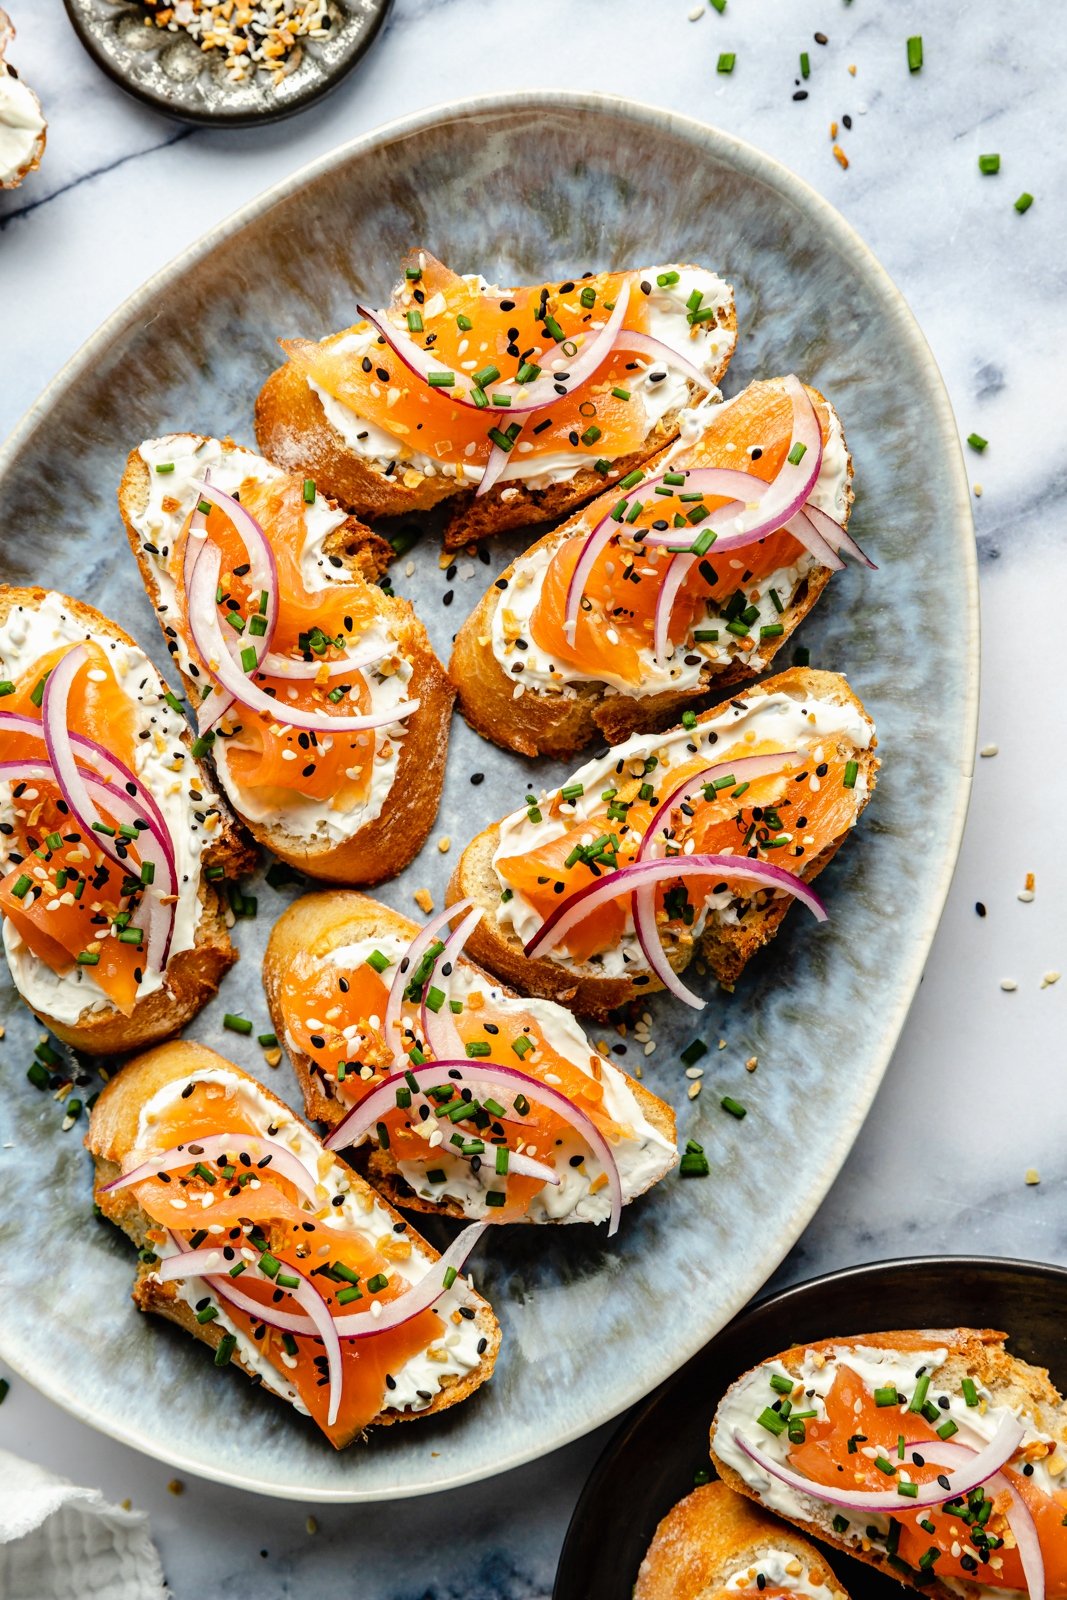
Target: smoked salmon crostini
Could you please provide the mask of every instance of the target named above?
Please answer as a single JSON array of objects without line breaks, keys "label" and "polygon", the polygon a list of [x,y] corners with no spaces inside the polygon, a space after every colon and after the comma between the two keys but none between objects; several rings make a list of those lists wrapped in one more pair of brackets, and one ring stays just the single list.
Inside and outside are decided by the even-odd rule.
[{"label": "smoked salmon crostini", "polygon": [[450,668],[467,722],[487,739],[524,754],[566,757],[594,739],[616,740],[675,722],[685,707],[721,686],[753,679],[766,670],[843,563],[842,550],[870,564],[846,531],[852,503],[852,465],[837,412],[819,393],[788,377],[752,383],[734,399],[688,412],[678,440],[519,556],[496,580],[458,633]]},{"label": "smoked salmon crostini", "polygon": [[689,407],[716,394],[737,342],[733,290],[708,268],[683,264],[592,274],[566,281],[507,290],[489,285],[478,275],[458,275],[424,250],[410,252],[387,308],[358,305],[355,326],[321,341],[282,339],[288,362],[267,379],[256,405],[256,437],[265,455],[287,470],[313,476],[325,492],[364,517],[422,512],[451,499],[445,542],[450,549],[516,527],[563,517],[675,438]]},{"label": "smoked salmon crostini", "polygon": [[343,1448],[370,1427],[435,1413],[469,1396],[492,1372],[501,1335],[492,1310],[459,1273],[483,1230],[474,1223],[440,1256],[278,1099],[249,1075],[201,1045],[178,1040],[134,1060],[104,1088],[93,1110],[86,1142],[95,1162],[95,1199],[102,1212],[139,1246],[133,1299],[140,1309],[167,1317],[213,1348],[217,1367],[234,1365],[315,1422],[336,1448]]},{"label": "smoked salmon crostini", "polygon": [[749,1370],[723,1396],[711,1427],[711,1458],[725,1483],[824,1541],[917,1588],[953,1600],[1027,1594],[1031,1600],[1062,1600],[1067,1593],[1067,1407],[1045,1371],[1007,1353],[1004,1333],[963,1328],[896,1331],[827,1339],[793,1347]]},{"label": "smoked salmon crostini", "polygon": [[621,1208],[665,1175],[677,1161],[674,1112],[595,1049],[567,1010],[544,999],[525,999],[498,985],[460,953],[482,912],[464,901],[421,926],[354,891],[333,891],[304,896],[283,914],[272,932],[263,968],[274,1029],[291,1056],[309,1115],[330,1125],[329,1148],[366,1147],[370,1182],[401,1207],[500,1222],[602,1222],[615,1232]]},{"label": "smoked salmon crostini", "polygon": [[346,882],[373,883],[398,873],[417,854],[435,819],[440,797],[454,691],[409,603],[386,593],[362,575],[379,561],[373,536],[322,495],[314,481],[287,474],[234,443],[192,434],[176,434],[145,442],[130,454],[119,497],[128,536],[199,723],[198,751],[212,757],[222,787],[251,833],[283,860],[311,875]]},{"label": "smoked salmon crostini", "polygon": [[179,1030],[206,1003],[237,956],[226,931],[225,882],[251,869],[255,858],[193,748],[181,704],[131,637],[93,608],[53,591],[0,586],[0,912],[7,965],[20,996],[55,1035],[83,1052],[110,1053],[142,1047]]},{"label": "smoked salmon crostini", "polygon": [[849,1600],[846,1591],[815,1546],[744,1497],[717,1481],[696,1488],[662,1518],[638,1573],[632,1600]]},{"label": "smoked salmon crostini", "polygon": [[479,835],[464,851],[449,886],[449,901],[468,898],[485,911],[467,943],[471,958],[525,992],[558,1000],[578,1013],[600,1017],[661,987],[696,1009],[705,1005],[678,976],[698,953],[719,983],[731,988],[753,953],[772,937],[795,899],[822,921],[828,913],[810,884],[849,835],[871,796],[878,765],[874,724],[841,675],[793,668],[704,713],[686,712],[681,725],[664,733],[635,736],[591,759],[558,789],[527,793],[525,805]]}]

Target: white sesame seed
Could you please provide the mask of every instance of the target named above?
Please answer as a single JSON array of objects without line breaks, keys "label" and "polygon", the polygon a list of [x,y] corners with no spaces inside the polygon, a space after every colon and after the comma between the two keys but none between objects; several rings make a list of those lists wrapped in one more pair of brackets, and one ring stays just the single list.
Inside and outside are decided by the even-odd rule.
[{"label": "white sesame seed", "polygon": [[700,1093],[702,1085],[700,1081],[695,1081],[690,1084],[687,1092],[689,1100],[694,1100]]},{"label": "white sesame seed", "polygon": [[999,747],[994,743],[989,743],[982,747],[980,751],[980,756],[984,758],[990,758],[998,755]]},{"label": "white sesame seed", "polygon": [[1010,978],[1001,979],[1000,988],[1006,992],[1014,992],[1018,987],[1017,980]]}]

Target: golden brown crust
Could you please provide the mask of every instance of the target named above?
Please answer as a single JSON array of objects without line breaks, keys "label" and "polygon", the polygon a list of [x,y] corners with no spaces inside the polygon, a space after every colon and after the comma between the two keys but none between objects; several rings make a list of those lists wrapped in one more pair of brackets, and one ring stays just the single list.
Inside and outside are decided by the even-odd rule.
[{"label": "golden brown crust", "polygon": [[[641,971],[633,977],[604,977],[589,963],[579,967],[559,965],[550,956],[528,959],[519,940],[501,927],[496,918],[500,889],[491,864],[499,839],[499,824],[490,825],[467,846],[456,865],[446,894],[449,905],[468,896],[485,907],[487,912],[466,945],[473,959],[522,991],[555,999],[577,1013],[603,1020],[621,1005],[640,1000],[663,986],[654,976]],[[773,936],[793,902],[789,899],[772,899],[766,906],[754,906],[738,925],[713,923],[699,941],[700,954],[718,982],[731,988],[753,954]],[[865,716],[864,708],[842,676],[807,668],[791,668],[751,689],[738,691],[735,700],[782,692],[852,704]],[[878,741],[873,738],[869,750],[854,753],[867,787],[857,803],[857,817],[866,806],[874,787],[879,764],[874,753]],[[822,871],[847,837],[849,830],[803,867],[802,876],[809,883]],[[672,964],[679,972],[694,955],[692,945],[672,953]],[[723,708],[719,705],[699,714],[699,722],[715,717]]]},{"label": "golden brown crust", "polygon": [[[530,756],[541,754],[564,760],[600,737],[614,744],[639,731],[661,731],[677,723],[685,709],[734,684],[748,684],[763,674],[809,613],[833,576],[829,568],[817,568],[802,582],[795,599],[782,616],[783,634],[762,644],[748,664],[737,660],[720,669],[709,663],[696,686],[641,696],[624,694],[600,682],[576,683],[560,693],[525,686],[516,700],[516,688],[521,679],[505,670],[492,649],[491,632],[493,615],[501,598],[500,583],[512,584],[516,567],[543,551],[555,551],[581,519],[577,518],[563,527],[553,529],[510,564],[490,586],[458,632],[448,670],[458,690],[458,707],[473,730],[502,747]],[[846,449],[848,480],[846,524],[851,510],[853,462]],[[809,386],[811,398],[828,406],[825,397]],[[606,497],[600,515],[610,507]]]},{"label": "golden brown crust", "polygon": [[[751,1374],[766,1363],[781,1363],[789,1373],[799,1374],[807,1351],[829,1355],[835,1347],[859,1345],[898,1350],[948,1349],[947,1361],[939,1371],[939,1380],[952,1387],[969,1376],[990,1390],[999,1401],[1020,1413],[1030,1413],[1040,1431],[1050,1434],[1067,1451],[1067,1404],[1049,1379],[1047,1370],[1026,1363],[1005,1350],[1006,1334],[992,1329],[948,1329],[928,1328],[849,1335],[798,1344],[776,1356],[770,1356],[737,1379],[720,1402],[719,1409]],[[986,1586],[954,1578],[952,1587],[933,1576],[933,1580],[915,1584],[901,1565],[893,1564],[874,1546],[864,1549],[834,1535],[831,1527],[832,1508],[828,1508],[824,1526],[794,1516],[783,1520],[885,1573],[903,1586],[920,1588],[924,1595],[937,1595],[940,1600],[959,1600],[961,1592],[978,1600],[989,1592]],[[718,1409],[710,1430],[710,1456],[720,1478],[729,1488],[759,1504],[759,1497],[738,1472],[721,1459],[715,1449]]]},{"label": "golden brown crust", "polygon": [[[322,1076],[314,1070],[310,1058],[294,1047],[289,1037],[281,995],[282,977],[306,951],[313,959],[367,937],[394,934],[411,939],[421,930],[419,924],[375,900],[351,890],[332,890],[302,896],[286,909],[273,927],[264,957],[263,978],[273,1028],[288,1054],[302,1092],[307,1116],[336,1127],[349,1108],[325,1092]],[[404,1181],[391,1153],[374,1146],[365,1157],[366,1174],[378,1192],[403,1209],[463,1217],[462,1208],[450,1200],[437,1204],[420,1199]],[[674,1111],[637,1081],[624,1075],[647,1120],[663,1135],[673,1140],[676,1135]],[[481,973],[481,969],[464,957],[460,963]],[[482,973],[489,985],[497,982],[487,973]]]},{"label": "golden brown crust", "polygon": [[[312,842],[278,824],[260,822],[242,813],[235,797],[229,797],[251,833],[283,861],[316,879],[373,885],[396,875],[415,857],[425,841],[437,815],[443,782],[454,687],[432,648],[426,630],[409,603],[369,583],[367,593],[378,614],[396,637],[400,651],[413,667],[407,694],[420,700],[419,710],[408,720],[408,731],[398,745],[399,753],[393,786],[379,816],[339,843],[319,839]],[[137,449],[130,453],[119,492],[119,503],[127,535],[146,589],[158,613],[159,587],[151,560],[145,552],[134,520],[146,502],[148,470]],[[326,553],[340,558],[356,581],[383,568],[379,547],[390,548],[352,518],[325,544]],[[223,448],[237,449],[228,439]],[[345,531],[354,526],[359,536]]]},{"label": "golden brown crust", "polygon": [[[182,1029],[217,991],[221,979],[239,957],[227,934],[227,905],[204,872],[209,867],[221,867],[225,878],[234,879],[253,871],[257,855],[221,798],[219,827],[202,854],[199,896],[201,908],[194,947],[174,955],[168,963],[165,985],[137,1001],[129,1017],[114,1008],[83,1013],[76,1023],[68,1023],[32,1008],[43,1024],[63,1042],[89,1054],[120,1054],[153,1044]],[[111,638],[138,649],[137,642],[117,624],[84,602],[62,595],[65,607],[90,633]],[[14,607],[37,608],[50,591],[39,586],[17,587],[4,585],[0,587],[0,624]],[[205,766],[191,755],[192,736],[187,730],[181,735],[189,763],[203,771]],[[205,778],[205,788],[217,788]]]},{"label": "golden brown crust", "polygon": [[632,1600],[712,1600],[729,1580],[750,1563],[756,1568],[770,1550],[786,1552],[802,1564],[797,1580],[807,1579],[813,1587],[828,1586],[828,1600],[847,1600],[847,1593],[815,1546],[768,1513],[720,1482],[701,1486],[682,1499],[661,1519],[638,1574]]},{"label": "golden brown crust", "polygon": [[[201,1068],[222,1068],[241,1077],[252,1077],[213,1051],[190,1041],[173,1041],[133,1060],[105,1086],[94,1106],[85,1143],[95,1162],[95,1199],[104,1214],[140,1246],[151,1223],[134,1198],[132,1188],[106,1194],[102,1187],[120,1173],[123,1162],[135,1147],[141,1107],[161,1089]],[[491,1376],[499,1349],[500,1329],[493,1312],[481,1296],[473,1295],[476,1319],[487,1344],[478,1367],[439,1390],[432,1403],[419,1413],[381,1411],[369,1426],[385,1425],[433,1415],[467,1397]],[[179,1296],[175,1282],[162,1284],[152,1278],[150,1266],[139,1266],[132,1296],[139,1309],[163,1315],[212,1348],[217,1348],[224,1330],[211,1322],[199,1325],[192,1310]],[[408,1226],[406,1235],[416,1252],[433,1263],[440,1254]],[[353,1190],[366,1189],[364,1181],[335,1156],[335,1164],[344,1168]],[[253,1078],[260,1092],[288,1112],[284,1102]],[[232,1361],[250,1375],[254,1375],[236,1351]],[[355,1435],[340,1442],[338,1449],[351,1442]],[[394,1211],[395,1222],[404,1220]]]},{"label": "golden brown crust", "polygon": [[[564,517],[638,465],[676,436],[676,424],[659,427],[647,447],[614,462],[607,476],[585,469],[569,481],[534,490],[512,480],[497,486],[481,498],[449,476],[421,477],[409,486],[402,483],[402,470],[387,476],[370,461],[355,455],[329,421],[319,399],[294,363],[288,363],[270,374],[256,399],[255,434],[262,453],[283,469],[314,477],[324,492],[359,515],[370,518],[426,512],[446,500],[455,502],[443,535],[446,548],[455,549],[510,530]],[[716,386],[723,379],[733,353],[734,345],[708,378]],[[732,303],[718,325],[737,334],[736,309]]]},{"label": "golden brown crust", "polygon": [[38,96],[21,78],[13,66],[5,61],[5,53],[8,46],[16,36],[16,30],[6,11],[0,9],[0,77],[9,74],[20,81],[35,103],[42,118],[42,127],[34,142],[29,155],[19,168],[9,171],[7,177],[0,171],[0,191],[17,189],[29,175],[39,168],[47,143],[47,125],[44,121],[42,108]]}]

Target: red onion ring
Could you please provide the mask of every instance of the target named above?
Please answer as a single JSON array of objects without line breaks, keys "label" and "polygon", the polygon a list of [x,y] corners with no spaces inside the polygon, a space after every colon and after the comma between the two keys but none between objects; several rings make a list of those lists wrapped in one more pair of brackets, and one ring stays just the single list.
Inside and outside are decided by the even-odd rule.
[{"label": "red onion ring", "polygon": [[[416,711],[421,703],[418,699],[402,702],[391,708],[355,717],[333,717],[325,713],[310,712],[278,701],[253,684],[231,656],[218,621],[215,599],[221,567],[221,554],[215,545],[207,545],[195,563],[188,598],[189,625],[196,648],[211,675],[248,709],[262,713],[279,725],[302,728],[325,734],[335,734],[379,728],[404,719]],[[218,715],[217,710],[208,720]]]},{"label": "red onion ring", "polygon": [[331,679],[351,675],[380,661],[387,652],[379,649],[371,649],[325,663],[295,659],[270,651],[262,657],[259,668],[266,676],[294,680],[317,679],[325,666],[327,677]]},{"label": "red onion ring", "polygon": [[[335,1150],[358,1144],[369,1132],[386,1111],[395,1108],[397,1088],[410,1086],[409,1070],[420,1090],[447,1082],[455,1084],[457,1093],[461,1084],[485,1084],[509,1093],[518,1088],[531,1100],[560,1116],[589,1146],[600,1164],[608,1183],[611,1205],[608,1234],[610,1238],[617,1231],[622,1207],[621,1177],[609,1143],[591,1119],[563,1094],[527,1072],[479,1059],[439,1060],[430,1065],[412,1068],[387,1078],[349,1112],[324,1141],[327,1148]],[[450,1078],[452,1071],[462,1072],[462,1078]],[[506,1120],[515,1120],[513,1111]]]},{"label": "red onion ring", "polygon": [[843,549],[871,570],[878,570],[876,565],[864,552],[845,527],[823,510],[809,502],[804,508],[803,514],[830,547],[838,554]]},{"label": "red onion ring", "polygon": [[[568,395],[594,375],[618,343],[629,300],[630,288],[629,281],[624,279],[607,323],[593,336],[584,336],[584,345],[568,365]],[[357,313],[372,326],[409,371],[428,382],[429,373],[442,370],[441,359],[417,344],[394,326],[385,312],[378,312],[357,304]],[[514,394],[508,413],[525,415],[550,406],[558,401],[557,379],[552,372],[545,370],[533,383],[524,386],[524,394]],[[446,390],[448,401],[468,409],[481,410],[465,392]],[[510,383],[513,379],[501,380]]]},{"label": "red onion ring", "polygon": [[483,908],[475,906],[445,940],[443,950],[435,965],[433,976],[437,978],[437,986],[445,997],[437,1013],[425,1003],[430,982],[425,986],[421,1003],[420,1018],[424,1038],[437,1059],[463,1057],[464,1046],[452,1017],[451,1006],[451,974],[443,975],[440,969],[447,964],[456,962],[472,932],[482,918]]},{"label": "red onion ring", "polygon": [[240,1133],[223,1133],[196,1139],[160,1152],[103,1186],[102,1193],[120,1190],[137,1184],[162,1172],[170,1172],[203,1160],[212,1161],[224,1156],[247,1154],[258,1163],[256,1167],[240,1169],[261,1177],[265,1169],[258,1165],[264,1156],[270,1157],[270,1171],[290,1181],[313,1206],[319,1206],[321,1188],[296,1154],[286,1146],[270,1138]]},{"label": "red onion ring", "polygon": [[465,899],[437,914],[426,923],[412,941],[408,949],[398,962],[389,991],[383,1024],[384,1041],[398,1064],[408,1065],[408,1053],[402,1046],[402,1012],[405,991],[422,955],[433,942],[437,934],[458,914],[470,909],[473,901]]},{"label": "red onion ring", "polygon": [[651,357],[654,362],[660,362],[678,371],[691,383],[710,391],[714,386],[707,374],[671,346],[646,333],[635,330],[626,330],[617,342],[619,347]]},{"label": "red onion ring", "polygon": [[[337,1417],[343,1386],[342,1352],[333,1317],[324,1299],[312,1282],[296,1267],[286,1262],[285,1272],[299,1279],[297,1287],[284,1290],[303,1307],[316,1335],[322,1339],[327,1356],[329,1377],[329,1403],[327,1425],[332,1427]],[[214,1285],[221,1267],[228,1267],[221,1245],[205,1246],[161,1259],[152,1269],[152,1274],[162,1282],[198,1277]],[[248,1263],[245,1270],[273,1285],[274,1280],[254,1263]],[[271,1308],[252,1302],[255,1306],[254,1314],[260,1321],[269,1322]]]},{"label": "red onion ring", "polygon": [[[69,737],[78,754],[79,765],[93,767],[91,774],[103,782],[116,784],[125,789],[129,799],[128,784],[134,786],[136,802],[152,814],[162,833],[169,834],[169,829],[163,814],[151,793],[133,771],[114,755],[88,736],[70,732]],[[20,715],[0,711],[0,736],[6,731],[12,734],[26,734],[44,743],[44,733],[42,723]]]},{"label": "red onion ring", "polygon": [[551,950],[601,902],[618,898],[632,888],[673,878],[700,876],[726,877],[753,882],[759,887],[786,891],[806,905],[820,922],[827,919],[826,907],[816,892],[801,878],[769,863],[720,854],[693,854],[652,861],[633,861],[584,886],[561,902],[524,947],[524,953],[529,959]]},{"label": "red onion ring", "polygon": [[[784,752],[742,758],[735,762],[722,761],[706,767],[677,784],[658,807],[644,833],[635,860],[642,861],[648,859],[661,842],[657,836],[669,819],[673,810],[688,792],[730,772],[739,784],[779,770],[798,752]],[[635,891],[632,904],[635,932],[650,969],[674,997],[695,1009],[704,1009],[706,1002],[686,987],[667,957],[657,926],[654,885],[645,885]]]},{"label": "red onion ring", "polygon": [[496,443],[492,442],[491,450],[474,498],[479,498],[487,494],[498,482],[510,458],[510,452],[503,449]]},{"label": "red onion ring", "polygon": [[[64,801],[83,833],[96,835],[103,853],[128,875],[129,862],[101,829],[102,820],[75,756],[66,720],[71,686],[88,660],[86,646],[80,644],[67,651],[46,679],[42,701],[42,730],[47,754]],[[141,890],[142,904],[147,914],[146,965],[151,971],[165,971],[175,920],[175,904],[162,902],[176,894],[177,879],[173,844],[168,831],[161,831],[154,818],[148,818],[146,829],[138,833],[135,843],[140,861],[153,864],[153,884]],[[129,808],[129,797],[116,794],[120,809]],[[108,801],[113,816],[117,809]]]},{"label": "red onion ring", "polygon": [[665,663],[671,642],[670,633],[670,622],[676,598],[692,567],[700,559],[693,555],[676,554],[669,563],[660,585],[654,617],[654,651],[658,662]]},{"label": "red onion ring", "polygon": [[[985,1480],[987,1486],[996,1493],[1005,1493],[1009,1498],[1011,1505],[1005,1516],[1016,1539],[1030,1600],[1045,1600],[1045,1568],[1037,1527],[1029,1507],[1002,1471],[997,1471]],[[961,1465],[972,1463],[977,1453],[971,1446],[937,1441],[916,1441],[905,1446],[906,1453],[923,1452],[924,1459],[932,1457],[935,1464],[950,1466],[954,1460]]]},{"label": "red onion ring", "polygon": [[[949,1486],[947,1490],[935,1480],[931,1484],[917,1485],[917,1497],[901,1496],[895,1490],[870,1492],[851,1491],[847,1492],[819,1484],[775,1460],[749,1441],[736,1429],[733,1434],[734,1443],[768,1474],[814,1500],[856,1511],[897,1512],[933,1507],[947,1500],[966,1495],[998,1472],[1016,1451],[1025,1434],[1025,1427],[1015,1416],[1006,1415],[993,1438],[983,1449],[975,1453],[968,1470],[947,1474]],[[926,1441],[920,1448],[934,1456],[934,1442]]]}]

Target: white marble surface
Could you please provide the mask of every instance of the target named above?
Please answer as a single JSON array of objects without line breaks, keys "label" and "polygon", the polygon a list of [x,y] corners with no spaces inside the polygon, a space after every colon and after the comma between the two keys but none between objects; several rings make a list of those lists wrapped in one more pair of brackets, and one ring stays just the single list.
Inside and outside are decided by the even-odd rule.
[{"label": "white marble surface", "polygon": [[[829,197],[869,242],[910,301],[946,377],[961,427],[991,440],[984,457],[968,452],[982,565],[983,695],[980,741],[1000,754],[980,761],[959,869],[922,988],[878,1100],[838,1184],[778,1276],[782,1283],[853,1262],[926,1251],[972,1251],[1066,1262],[1067,981],[1042,988],[1043,973],[1067,967],[1067,863],[1059,812],[1067,788],[1062,629],[1056,598],[1067,590],[1062,403],[1067,173],[1056,137],[1067,52],[1055,10],[1041,0],[929,6],[918,0],[729,0],[727,12],[688,20],[694,0],[569,1],[399,0],[376,49],[329,101],[297,120],[255,133],[188,132],[138,107],[95,71],[70,31],[59,0],[8,0],[20,30],[13,60],[44,101],[51,126],[45,166],[20,192],[0,197],[0,435],[106,315],[169,257],[237,205],[335,144],[413,109],[493,89],[563,87],[611,91],[691,113],[761,145]],[[483,1487],[396,1507],[323,1511],[314,1536],[304,1526],[310,1508],[269,1502],[192,1481],[174,1498],[166,1469],[88,1431],[16,1381],[0,1415],[0,1443],[149,1509],[176,1599],[355,1595],[360,1600],[515,1600],[548,1594],[568,1513],[606,1433]],[[832,158],[828,124],[848,112],[854,124],[838,136],[852,163],[844,172]],[[792,102],[799,50],[812,57],[807,102]],[[921,30],[927,64],[909,77],[904,40]],[[1000,176],[979,176],[978,152],[1001,152]],[[719,50],[737,51],[734,74],[715,74]],[[1032,904],[1016,898],[1031,870],[1038,884]],[[1025,217],[1011,203],[1024,188],[1037,198]]]}]

